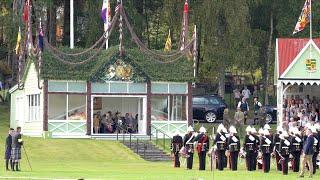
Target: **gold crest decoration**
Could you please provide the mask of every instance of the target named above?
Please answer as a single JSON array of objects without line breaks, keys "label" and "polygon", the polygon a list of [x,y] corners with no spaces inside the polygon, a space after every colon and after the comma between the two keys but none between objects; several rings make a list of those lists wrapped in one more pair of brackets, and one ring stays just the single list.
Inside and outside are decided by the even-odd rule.
[{"label": "gold crest decoration", "polygon": [[306,66],[306,70],[309,72],[315,72],[317,70],[316,67],[316,59],[306,59],[306,63],[305,61]]}]

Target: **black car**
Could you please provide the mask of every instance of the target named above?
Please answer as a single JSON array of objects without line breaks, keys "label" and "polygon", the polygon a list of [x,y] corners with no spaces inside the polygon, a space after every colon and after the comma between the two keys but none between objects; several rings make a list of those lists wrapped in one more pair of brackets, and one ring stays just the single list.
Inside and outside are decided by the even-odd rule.
[{"label": "black car", "polygon": [[207,122],[212,123],[219,119],[220,120],[222,119],[224,110],[227,106],[223,99],[221,97],[214,95],[196,95],[198,96],[193,96],[192,102],[193,112],[193,119],[200,120],[198,121],[203,121],[203,120]]},{"label": "black car", "polygon": [[263,106],[265,107],[266,117],[266,123],[270,124],[275,123],[277,123],[277,108],[273,106],[269,105],[265,105],[267,106]]}]

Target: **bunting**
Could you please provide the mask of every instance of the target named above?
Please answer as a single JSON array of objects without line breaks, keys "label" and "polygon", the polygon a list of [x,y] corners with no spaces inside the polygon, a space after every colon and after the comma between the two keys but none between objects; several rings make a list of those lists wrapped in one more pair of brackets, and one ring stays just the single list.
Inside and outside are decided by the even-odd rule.
[{"label": "bunting", "polygon": [[311,0],[306,0],[303,8],[297,23],[293,32],[293,35],[303,30],[310,21],[311,19]]},{"label": "bunting", "polygon": [[16,49],[15,47],[16,54],[19,54],[20,49],[21,37],[21,31],[19,26],[19,28],[17,38]]},{"label": "bunting", "polygon": [[167,52],[171,51],[172,45],[171,41],[170,30],[169,31],[169,32],[165,45],[164,51]]}]

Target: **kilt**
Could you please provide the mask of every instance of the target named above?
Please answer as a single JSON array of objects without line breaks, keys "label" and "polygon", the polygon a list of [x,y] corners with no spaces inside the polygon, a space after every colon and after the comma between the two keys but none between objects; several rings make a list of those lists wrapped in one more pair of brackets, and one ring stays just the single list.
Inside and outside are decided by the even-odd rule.
[{"label": "kilt", "polygon": [[16,161],[20,160],[21,158],[21,148],[12,148],[11,155],[11,160]]},{"label": "kilt", "polygon": [[5,155],[5,159],[8,160],[11,158],[11,148],[6,148]]}]

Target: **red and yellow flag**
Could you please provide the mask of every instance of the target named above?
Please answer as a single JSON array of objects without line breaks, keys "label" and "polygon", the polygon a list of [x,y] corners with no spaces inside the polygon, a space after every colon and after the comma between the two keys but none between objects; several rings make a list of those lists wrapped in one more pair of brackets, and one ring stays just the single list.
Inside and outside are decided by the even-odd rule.
[{"label": "red and yellow flag", "polygon": [[306,1],[303,8],[297,23],[294,30],[293,35],[303,30],[310,21],[311,17],[311,0],[306,0]]}]

